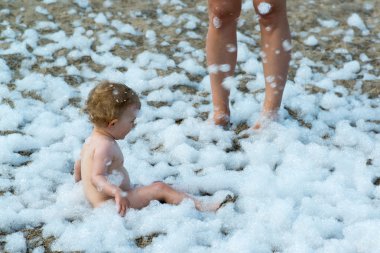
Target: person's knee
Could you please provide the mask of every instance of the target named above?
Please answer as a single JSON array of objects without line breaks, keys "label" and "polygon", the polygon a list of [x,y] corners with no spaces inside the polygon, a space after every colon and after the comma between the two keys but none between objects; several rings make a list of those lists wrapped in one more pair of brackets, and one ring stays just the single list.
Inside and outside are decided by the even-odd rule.
[{"label": "person's knee", "polygon": [[152,185],[152,186],[154,189],[154,191],[158,192],[162,192],[166,190],[168,187],[168,185],[160,181],[156,181],[158,182],[154,182]]},{"label": "person's knee", "polygon": [[167,202],[167,197],[169,190],[170,192],[170,187],[166,184],[162,182],[158,181],[156,182],[155,182],[151,185],[152,189],[153,192],[155,197],[154,198],[162,203]]},{"label": "person's knee", "polygon": [[282,16],[285,15],[286,17],[286,1],[284,0],[276,0],[272,1],[266,0],[254,0],[254,6],[255,10],[259,17],[259,21],[262,26],[270,28],[272,26],[276,26],[278,22],[280,22]]},{"label": "person's knee", "polygon": [[[241,8],[241,1],[237,0],[209,0],[209,12],[210,18],[215,18],[223,23],[224,22],[235,22],[236,19],[240,16]],[[213,20],[214,24],[217,21]]]}]

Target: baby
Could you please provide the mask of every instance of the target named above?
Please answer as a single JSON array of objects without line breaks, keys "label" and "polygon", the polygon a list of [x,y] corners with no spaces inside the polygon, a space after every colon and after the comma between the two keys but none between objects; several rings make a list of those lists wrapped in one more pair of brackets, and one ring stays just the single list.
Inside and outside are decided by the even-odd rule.
[{"label": "baby", "polygon": [[140,108],[140,102],[136,93],[128,87],[122,84],[105,81],[96,86],[90,93],[85,107],[85,111],[89,116],[90,120],[93,124],[93,131],[84,144],[80,155],[80,159],[75,162],[74,170],[75,182],[83,180],[83,186],[86,197],[93,207],[97,207],[109,199],[115,199],[118,212],[123,217],[129,207],[139,209],[148,205],[150,201],[156,200],[171,204],[179,204],[183,199],[188,198],[193,199],[196,209],[204,211],[215,211],[221,205],[210,205],[207,207],[197,200],[184,193],[178,191],[163,182],[155,182],[147,186],[143,186],[134,188],[131,185],[128,173],[123,165],[123,155],[119,146],[115,140],[124,139],[129,132],[134,128],[136,116]]}]

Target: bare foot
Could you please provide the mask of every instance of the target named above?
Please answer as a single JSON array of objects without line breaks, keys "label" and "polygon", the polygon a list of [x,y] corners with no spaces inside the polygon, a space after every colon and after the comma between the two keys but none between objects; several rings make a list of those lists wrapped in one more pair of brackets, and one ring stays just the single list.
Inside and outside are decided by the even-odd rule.
[{"label": "bare foot", "polygon": [[205,212],[215,212],[219,209],[224,206],[228,203],[236,201],[237,197],[235,197],[233,193],[229,191],[218,191],[220,192],[216,192],[213,196],[210,196],[208,200],[201,200],[203,201],[198,200],[194,200],[195,202],[195,206],[197,210]]},{"label": "bare foot", "polygon": [[277,120],[278,118],[278,112],[276,111],[270,111],[268,112],[262,112],[259,118],[256,122],[252,128],[254,130],[260,130],[265,128],[272,122]]},{"label": "bare foot", "polygon": [[198,201],[196,201],[195,204],[196,209],[203,212],[215,212],[221,207],[221,203],[205,203]]},{"label": "bare foot", "polygon": [[229,123],[230,118],[229,113],[227,113],[219,111],[214,111],[213,119],[215,124],[221,126],[226,127]]}]

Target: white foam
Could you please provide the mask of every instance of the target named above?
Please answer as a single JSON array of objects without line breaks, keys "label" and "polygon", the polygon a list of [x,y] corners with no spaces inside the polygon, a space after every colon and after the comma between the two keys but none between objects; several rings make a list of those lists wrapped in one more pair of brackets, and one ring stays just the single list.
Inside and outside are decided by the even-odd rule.
[{"label": "white foam", "polygon": [[105,13],[100,13],[95,17],[94,21],[97,23],[102,24],[108,24],[108,22],[107,17],[103,14]]},{"label": "white foam", "polygon": [[217,29],[221,28],[222,24],[221,20],[217,17],[213,17],[212,22],[214,27]]},{"label": "white foam", "polygon": [[205,70],[198,62],[193,59],[190,58],[190,59],[185,60],[178,65],[179,67],[184,69],[191,74],[202,75],[204,75],[206,71]]},{"label": "white foam", "polygon": [[270,4],[266,2],[261,2],[258,6],[258,10],[261,15],[264,15],[269,13],[272,7],[271,4]]},{"label": "white foam", "polygon": [[15,232],[17,233],[10,234],[5,237],[5,241],[6,243],[4,249],[9,252],[26,252],[27,248],[26,245],[26,241],[24,237],[22,232]]},{"label": "white foam", "polygon": [[361,30],[362,31],[362,35],[369,35],[369,31],[366,26],[364,22],[361,18],[357,13],[353,13],[347,20],[348,25],[351,26],[355,27]]},{"label": "white foam", "polygon": [[[136,26],[132,18],[146,23],[144,11],[101,14],[86,1],[78,1],[66,11],[72,19],[73,33],[67,34],[54,21],[35,20],[36,26],[21,32],[3,20],[2,36],[9,47],[0,48],[0,55],[19,53],[22,58],[17,73],[8,58],[0,59],[0,192],[0,230],[6,233],[2,238],[2,247],[8,252],[43,252],[43,248],[27,249],[24,229],[41,227],[43,238],[55,237],[51,249],[56,251],[181,252],[264,252],[378,252],[379,246],[374,237],[379,225],[378,202],[380,191],[373,183],[380,174],[378,109],[379,99],[360,93],[365,79],[375,83],[380,78],[373,73],[372,55],[364,52],[356,59],[350,50],[340,48],[324,53],[339,56],[334,64],[308,58],[300,51],[294,52],[290,67],[296,70],[294,81],[287,81],[282,103],[285,108],[279,111],[279,120],[261,131],[236,132],[252,126],[260,117],[264,98],[265,78],[256,42],[260,37],[238,32],[236,46],[224,48],[225,53],[238,51],[237,75],[222,82],[230,91],[231,129],[225,130],[206,121],[212,117],[210,78],[204,69],[205,51],[189,37],[199,38],[198,26],[206,27],[207,23],[197,18],[198,14],[184,12],[190,5],[179,0],[160,0],[156,21],[180,32],[174,45],[172,36]],[[128,209],[124,218],[117,215],[114,201],[106,202],[102,207],[93,209],[85,197],[82,182],[74,183],[72,174],[74,159],[78,157],[83,142],[93,129],[87,118],[73,102],[79,98],[81,107],[96,81],[104,79],[125,83],[137,92],[141,101],[141,114],[137,119],[137,125],[126,139],[119,143],[132,184],[148,185],[155,181],[163,181],[202,200],[220,200],[230,194],[238,198],[234,203],[228,203],[215,213],[198,212],[190,199],[178,205],[162,204],[154,200],[143,210]],[[369,24],[363,24],[353,15],[349,29],[336,29],[340,22],[333,20],[318,20],[317,27],[299,34],[305,41],[312,33],[321,44],[324,38],[316,36],[322,28],[331,29],[331,36],[340,36],[346,41],[354,41],[357,31],[373,29]],[[127,48],[138,47],[135,40],[146,39],[147,51],[120,57],[112,50],[116,45]],[[68,65],[84,56],[105,67],[99,72],[92,70],[87,63]],[[37,63],[42,68],[59,67],[65,73],[54,76],[34,70]],[[136,238],[157,234],[145,249],[136,247]],[[66,82],[68,75],[78,75],[81,82],[72,86]],[[350,80],[355,89],[350,90],[334,80]],[[210,67],[210,72],[228,70],[227,66],[219,64]],[[97,22],[89,29],[83,27],[85,17]],[[45,0],[40,5],[50,11],[53,1]],[[194,7],[195,12],[207,13],[207,5]],[[169,7],[178,12],[178,16],[164,16]],[[290,41],[285,41],[279,50],[291,50]],[[250,9],[253,1],[243,2],[243,11]],[[196,90],[195,95],[184,92],[183,86]],[[116,184],[120,182],[120,174],[109,180]],[[151,106],[151,102],[165,102],[158,108]],[[62,49],[69,53],[58,56],[54,53]],[[103,3],[104,7],[117,3],[109,0]],[[276,78],[267,76],[267,82],[274,83]],[[43,38],[49,43],[42,45],[38,41]],[[10,15],[5,9],[1,14]]]},{"label": "white foam", "polygon": [[310,46],[315,46],[319,44],[318,40],[315,36],[311,35],[312,36],[308,36],[306,40],[304,40],[304,44]]}]

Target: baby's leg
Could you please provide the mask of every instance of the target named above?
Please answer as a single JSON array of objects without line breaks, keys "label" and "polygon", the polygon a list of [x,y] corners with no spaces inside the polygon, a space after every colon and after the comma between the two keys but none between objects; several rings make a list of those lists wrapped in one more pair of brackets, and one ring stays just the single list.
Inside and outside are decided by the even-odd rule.
[{"label": "baby's leg", "polygon": [[156,182],[150,185],[141,187],[128,191],[128,199],[130,203],[130,207],[133,208],[140,209],[148,205],[152,200],[156,200],[164,202],[170,204],[174,204],[176,205],[183,201],[183,199],[188,198],[194,201],[194,204],[197,210],[204,211],[215,211],[219,208],[221,203],[213,204],[203,204],[199,201],[185,193],[178,191],[174,189],[168,185],[162,182]]},{"label": "baby's leg", "polygon": [[155,200],[162,201],[169,204],[178,204],[185,198],[190,197],[184,193],[177,191],[168,185],[162,182],[156,182],[150,185],[139,187],[128,192],[128,199],[130,203],[130,207],[138,209],[142,208],[148,205],[150,201]]}]

